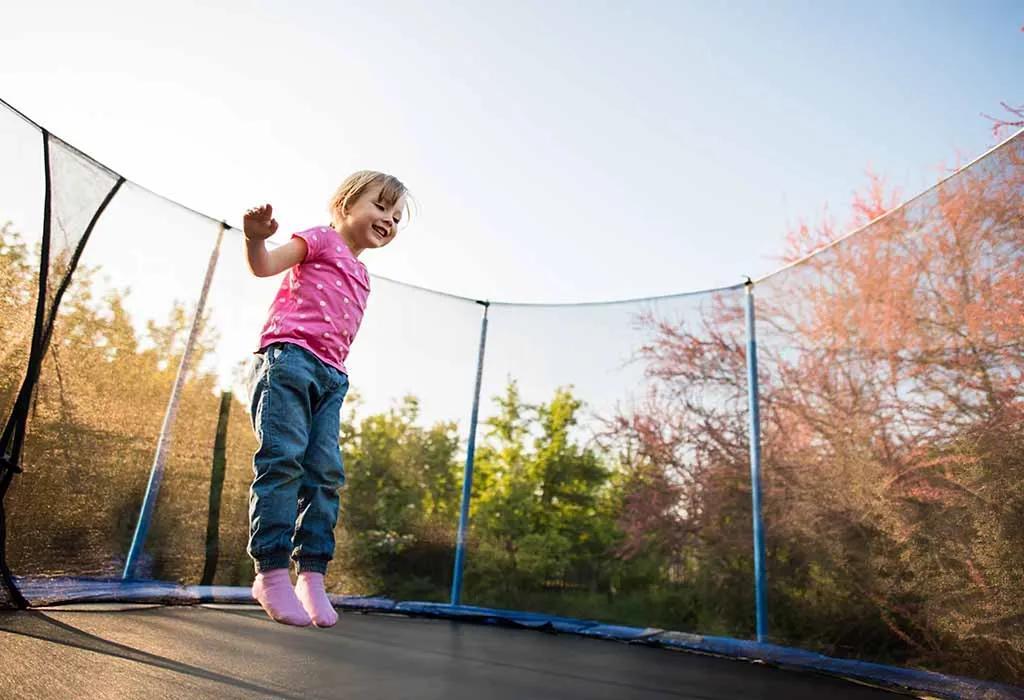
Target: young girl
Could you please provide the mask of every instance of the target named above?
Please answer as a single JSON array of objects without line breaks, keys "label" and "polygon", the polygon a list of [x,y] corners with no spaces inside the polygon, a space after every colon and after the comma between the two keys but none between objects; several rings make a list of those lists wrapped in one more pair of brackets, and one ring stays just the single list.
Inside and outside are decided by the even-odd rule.
[{"label": "young girl", "polygon": [[[372,171],[359,171],[345,180],[330,201],[331,224],[293,234],[289,242],[271,251],[263,243],[279,228],[269,204],[246,211],[243,224],[250,270],[259,278],[287,272],[272,304],[260,338],[251,413],[259,448],[254,457],[254,479],[250,493],[250,537],[248,547],[257,575],[251,592],[272,619],[290,625],[331,627],[338,619],[325,591],[324,576],[335,547],[334,530],[339,510],[338,490],[345,481],[339,445],[339,413],[349,385],[345,361],[363,315],[370,290],[368,272],[358,258],[363,251],[383,247],[393,241],[406,206],[406,188],[396,177]],[[289,560],[294,559],[298,576],[293,590],[289,574]]]}]

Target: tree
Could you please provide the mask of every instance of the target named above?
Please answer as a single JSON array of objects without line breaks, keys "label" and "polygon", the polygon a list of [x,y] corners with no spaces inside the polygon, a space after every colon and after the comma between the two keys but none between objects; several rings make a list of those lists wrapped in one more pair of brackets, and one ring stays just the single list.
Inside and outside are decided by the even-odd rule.
[{"label": "tree", "polygon": [[[1018,681],[1024,672],[1023,610],[1010,591],[1024,557],[1016,527],[1024,504],[1019,439],[1024,423],[1024,305],[1024,140],[1019,138],[905,207],[889,211],[894,199],[880,179],[872,176],[864,193],[854,198],[852,228],[867,228],[839,241],[831,221],[795,230],[788,258],[801,262],[756,285],[764,489],[773,633],[779,641],[979,676]],[[687,575],[702,580],[744,549],[736,539],[749,522],[741,481],[747,440],[744,428],[744,340],[738,298],[714,298],[705,309],[701,323],[688,327],[666,318],[644,318],[653,340],[639,352],[656,387],[648,404],[617,419],[618,432],[632,442],[631,506],[624,524],[628,554],[656,549],[696,567]]]},{"label": "tree", "polygon": [[450,576],[461,470],[456,458],[460,446],[455,422],[440,422],[428,427],[419,426],[419,401],[410,395],[388,412],[343,421],[341,443],[343,449],[347,484],[342,493],[342,510],[337,534],[353,573],[350,581],[354,586],[379,592],[382,588],[397,597],[439,596],[446,591]]},{"label": "tree", "polygon": [[490,595],[514,604],[523,594],[549,587],[583,587],[592,591],[609,590],[611,570],[608,559],[618,534],[608,507],[609,471],[592,449],[580,447],[572,437],[583,404],[566,388],[557,389],[549,403],[532,406],[522,402],[516,381],[510,381],[504,395],[494,398],[500,412],[487,422],[489,431],[477,453],[472,520],[480,549],[471,561],[478,583]]}]

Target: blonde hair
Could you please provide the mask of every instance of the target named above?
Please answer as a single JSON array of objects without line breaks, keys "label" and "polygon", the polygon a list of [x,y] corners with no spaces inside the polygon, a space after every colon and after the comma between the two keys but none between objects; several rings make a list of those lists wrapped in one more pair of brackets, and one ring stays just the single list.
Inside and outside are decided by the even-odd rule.
[{"label": "blonde hair", "polygon": [[[329,208],[332,218],[344,214],[347,210],[350,204],[354,203],[370,187],[376,185],[381,186],[378,202],[389,207],[394,205],[399,199],[408,194],[406,186],[395,176],[371,170],[361,170],[352,174],[345,179],[330,199]],[[409,206],[407,201],[404,208],[408,215]]]}]

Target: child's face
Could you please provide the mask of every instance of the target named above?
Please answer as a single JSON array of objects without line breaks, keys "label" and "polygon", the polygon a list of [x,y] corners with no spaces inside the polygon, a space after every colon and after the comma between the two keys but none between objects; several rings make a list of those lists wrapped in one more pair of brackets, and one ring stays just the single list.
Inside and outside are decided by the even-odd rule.
[{"label": "child's face", "polygon": [[396,238],[398,227],[405,208],[405,197],[400,197],[391,207],[379,201],[381,185],[369,186],[354,203],[350,204],[346,212],[340,215],[340,231],[356,253],[366,249],[382,248]]}]

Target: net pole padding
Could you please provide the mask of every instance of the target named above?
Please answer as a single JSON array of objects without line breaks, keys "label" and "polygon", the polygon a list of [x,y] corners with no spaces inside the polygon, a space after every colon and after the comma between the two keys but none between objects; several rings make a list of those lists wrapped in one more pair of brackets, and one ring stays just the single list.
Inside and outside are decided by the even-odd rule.
[{"label": "net pole padding", "polygon": [[761,490],[761,431],[760,422],[757,353],[755,319],[754,282],[748,278],[745,287],[745,312],[747,343],[748,410],[752,503],[752,514],[756,617],[756,638],[759,643],[767,643],[767,619],[766,556],[762,515]]},{"label": "net pole padding", "polygon": [[204,568],[200,585],[213,585],[219,554],[219,531],[220,513],[226,464],[226,441],[231,402],[233,395],[231,391],[223,391],[221,397],[212,462]]},{"label": "net pole padding", "polygon": [[461,500],[460,515],[456,543],[456,548],[450,600],[452,606],[459,606],[461,599],[462,581],[465,559],[465,543],[469,517],[469,509],[472,492],[472,484],[475,448],[475,440],[478,422],[479,404],[482,382],[483,367],[485,355],[488,320],[489,301],[477,301],[484,309],[482,318],[474,393],[467,445],[467,452]]},{"label": "net pole padding", "polygon": [[135,577],[144,548],[153,512],[158,495],[172,439],[174,425],[180,400],[201,326],[207,298],[217,263],[221,244],[227,225],[220,222],[217,238],[211,254],[197,305],[169,399],[157,444],[146,490],[122,575],[123,581]]}]

